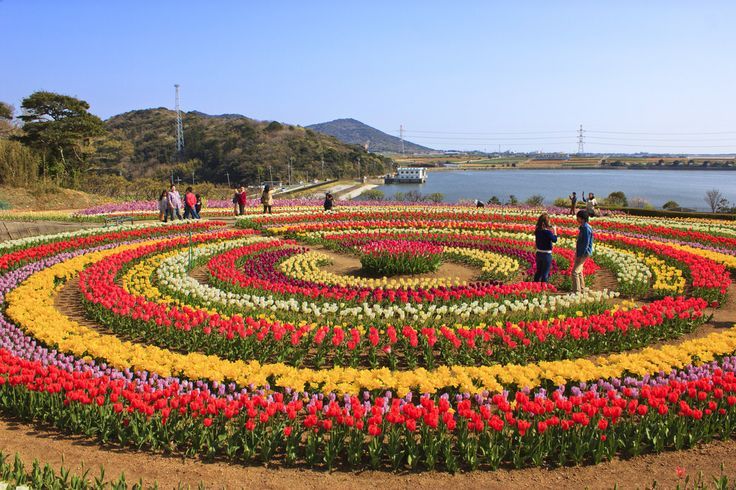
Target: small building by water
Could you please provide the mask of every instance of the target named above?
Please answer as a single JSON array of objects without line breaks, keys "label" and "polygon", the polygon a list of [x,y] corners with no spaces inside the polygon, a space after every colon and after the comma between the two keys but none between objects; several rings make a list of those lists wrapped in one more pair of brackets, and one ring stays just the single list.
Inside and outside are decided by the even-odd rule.
[{"label": "small building by water", "polygon": [[427,172],[426,168],[420,167],[399,167],[395,175],[384,177],[384,183],[387,184],[410,183],[409,184],[425,183],[427,179]]}]

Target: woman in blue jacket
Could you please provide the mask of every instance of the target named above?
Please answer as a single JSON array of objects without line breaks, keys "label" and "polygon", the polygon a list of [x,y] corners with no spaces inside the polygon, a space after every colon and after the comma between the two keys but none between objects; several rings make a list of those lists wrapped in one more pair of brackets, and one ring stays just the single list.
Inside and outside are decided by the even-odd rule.
[{"label": "woman in blue jacket", "polygon": [[536,271],[534,277],[534,282],[548,282],[552,261],[552,249],[553,245],[557,240],[557,228],[550,226],[549,218],[547,214],[543,213],[538,219],[535,230],[536,254]]},{"label": "woman in blue jacket", "polygon": [[582,293],[586,288],[583,273],[584,265],[587,259],[593,255],[593,231],[588,222],[589,216],[586,211],[581,210],[576,214],[579,227],[579,232],[576,244],[576,256],[573,268],[572,274],[573,292],[578,293]]}]

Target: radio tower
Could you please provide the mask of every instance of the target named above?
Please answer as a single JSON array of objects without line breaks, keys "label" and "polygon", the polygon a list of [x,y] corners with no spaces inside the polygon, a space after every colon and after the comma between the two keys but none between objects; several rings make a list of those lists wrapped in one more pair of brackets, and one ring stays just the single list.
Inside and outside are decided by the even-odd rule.
[{"label": "radio tower", "polygon": [[176,122],[176,144],[177,158],[180,159],[184,148],[184,138],[183,131],[182,118],[180,109],[179,88],[179,84],[175,84],[175,100]]},{"label": "radio tower", "polygon": [[578,131],[578,145],[577,154],[581,154],[584,153],[584,130],[582,124],[581,124]]},{"label": "radio tower", "polygon": [[405,150],[404,146],[403,129],[403,125],[400,125],[400,131],[401,147],[401,151],[402,155],[404,154]]}]

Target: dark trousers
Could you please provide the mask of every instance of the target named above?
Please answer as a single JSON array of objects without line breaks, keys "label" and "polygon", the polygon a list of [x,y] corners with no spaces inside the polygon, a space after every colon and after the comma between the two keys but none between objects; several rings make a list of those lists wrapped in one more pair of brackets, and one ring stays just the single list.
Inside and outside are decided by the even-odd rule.
[{"label": "dark trousers", "polygon": [[534,277],[534,282],[548,282],[549,277],[552,263],[552,253],[544,253],[536,252],[536,271]]},{"label": "dark trousers", "polygon": [[263,211],[264,215],[266,213],[272,214],[272,206],[270,205],[264,204],[263,207]]},{"label": "dark trousers", "polygon": [[238,209],[239,215],[244,215],[245,208],[245,204],[243,203],[238,203]]},{"label": "dark trousers", "polygon": [[167,208],[167,210],[165,214],[164,222],[167,222],[170,216],[171,221],[174,221],[174,212],[179,220],[183,219],[179,210],[179,208]]},{"label": "dark trousers", "polygon": [[183,218],[187,220],[190,216],[193,219],[200,219],[200,218],[196,210],[192,207],[187,204],[186,206],[185,204],[185,209]]}]

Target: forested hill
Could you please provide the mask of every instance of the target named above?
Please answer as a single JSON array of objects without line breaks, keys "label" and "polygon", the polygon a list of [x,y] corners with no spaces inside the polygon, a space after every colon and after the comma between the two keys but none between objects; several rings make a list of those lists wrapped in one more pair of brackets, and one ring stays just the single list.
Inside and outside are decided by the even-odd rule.
[{"label": "forested hill", "polygon": [[112,117],[105,122],[110,134],[98,146],[96,160],[100,167],[132,177],[162,177],[171,171],[190,173],[194,167],[198,179],[221,183],[226,181],[228,173],[232,183],[249,184],[269,180],[288,181],[288,162],[292,160],[292,182],[323,177],[333,178],[357,176],[359,164],[362,174],[383,174],[391,170],[391,160],[365,152],[362,147],[344,144],[333,137],[301,127],[273,122],[263,122],[232,114],[213,116],[194,111],[183,114],[183,121],[185,149],[182,160],[186,165],[171,165],[177,160],[175,140],[176,115],[174,111],[163,108],[132,111]]},{"label": "forested hill", "polygon": [[[383,132],[354,119],[350,118],[339,119],[328,122],[310,125],[306,128],[325,134],[333,136],[344,143],[351,144],[364,145],[368,142],[369,145],[368,150],[374,152],[392,152],[397,153],[401,151],[401,139]],[[404,139],[404,148],[405,152],[413,153],[432,152],[432,149],[409,142]]]}]

